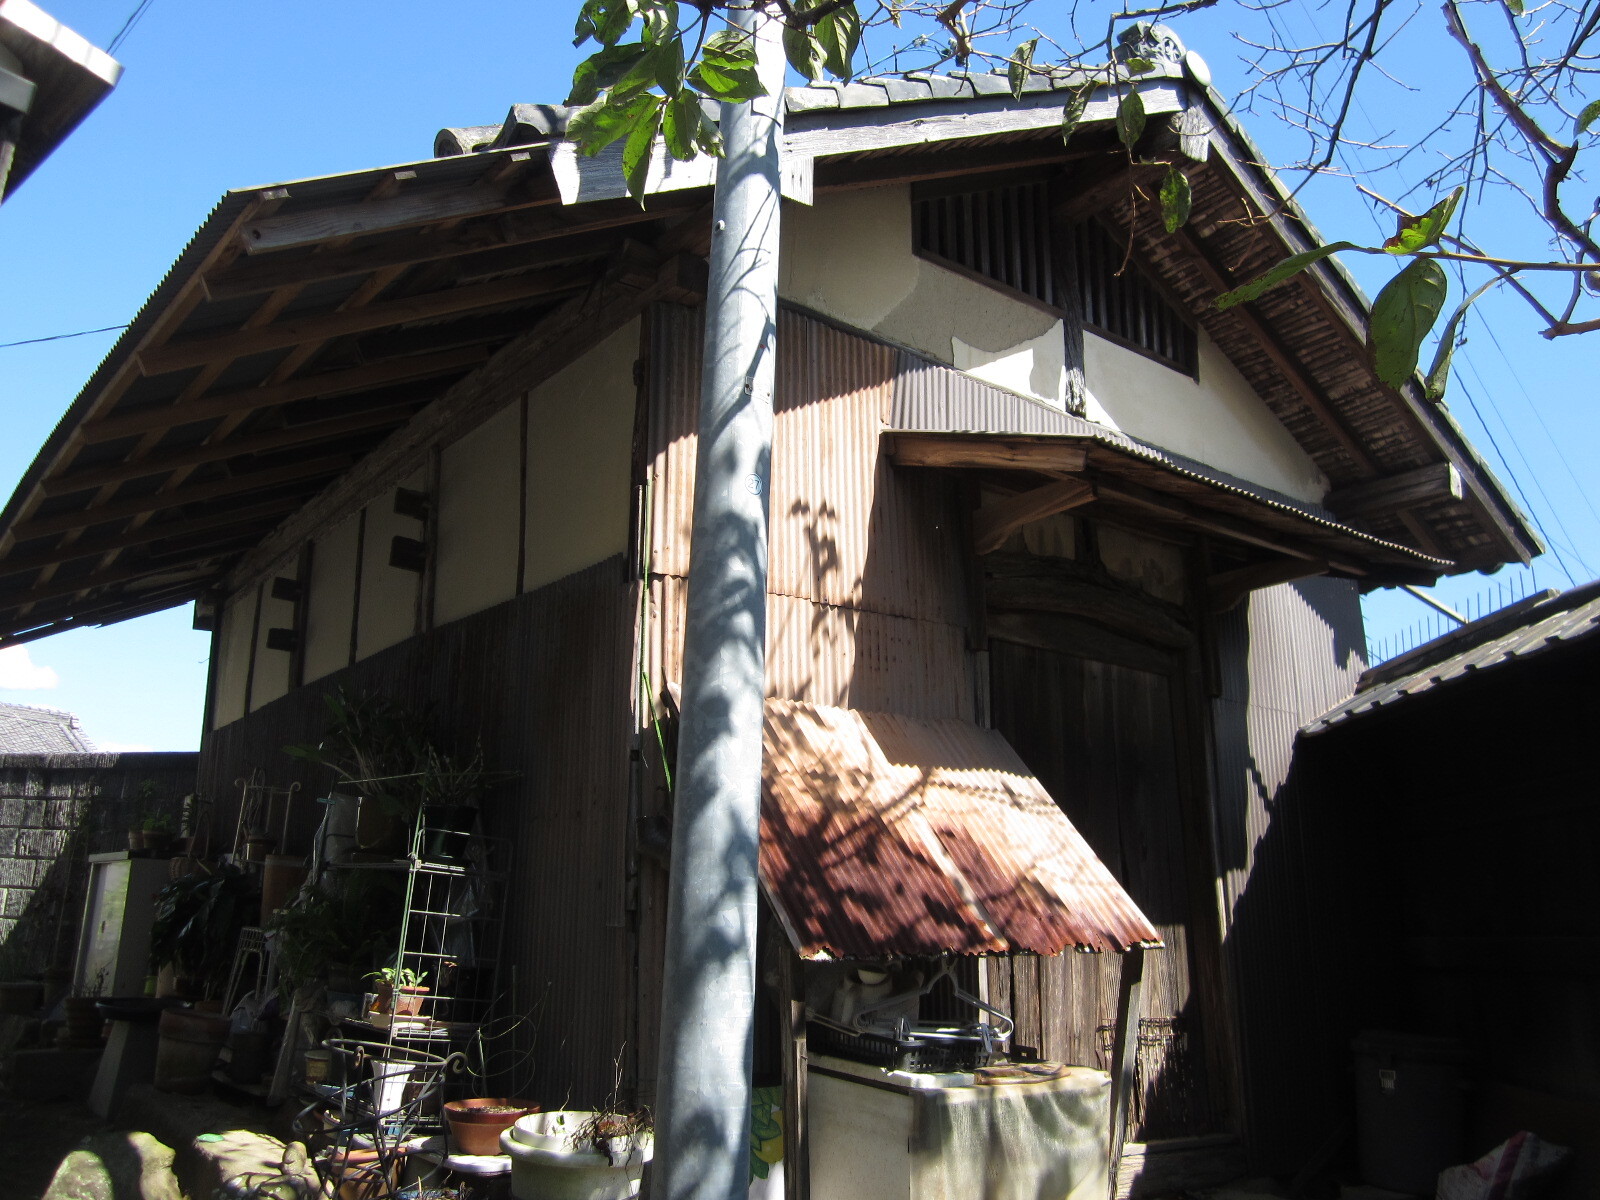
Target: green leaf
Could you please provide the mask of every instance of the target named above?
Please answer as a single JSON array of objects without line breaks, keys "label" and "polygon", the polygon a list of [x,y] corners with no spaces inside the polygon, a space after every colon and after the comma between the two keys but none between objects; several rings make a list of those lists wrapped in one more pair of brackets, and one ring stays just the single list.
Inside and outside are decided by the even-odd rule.
[{"label": "green leaf", "polygon": [[756,72],[754,43],[748,35],[729,30],[721,32],[708,39],[702,49],[700,62],[690,76],[690,82],[706,94],[720,101],[739,102],[767,94]]},{"label": "green leaf", "polygon": [[1427,399],[1436,403],[1442,400],[1446,390],[1452,357],[1458,343],[1458,332],[1467,312],[1480,296],[1500,282],[1502,277],[1497,276],[1484,283],[1462,301],[1448,321],[1441,337],[1425,381],[1425,394]]},{"label": "green leaf", "polygon": [[1142,98],[1137,91],[1130,91],[1119,104],[1116,116],[1116,129],[1119,140],[1126,146],[1130,148],[1136,144],[1143,132],[1146,124],[1146,113]]},{"label": "green leaf", "polygon": [[622,157],[623,172],[630,196],[642,203],[648,176],[651,154],[656,135],[662,123],[662,109],[666,102],[664,97],[645,97],[651,102],[649,108],[636,120],[624,146]]},{"label": "green leaf", "polygon": [[1068,143],[1081,122],[1087,107],[1092,90],[1089,85],[1084,85],[1072,90],[1062,112],[1061,134],[1063,143]]},{"label": "green leaf", "polygon": [[1513,16],[1522,16],[1524,13],[1524,0],[1505,0],[1507,8]]},{"label": "green leaf", "polygon": [[817,42],[822,51],[825,68],[840,79],[848,81],[853,75],[853,58],[862,37],[862,22],[854,3],[843,7],[820,20],[815,27]]},{"label": "green leaf", "polygon": [[792,68],[809,82],[815,83],[823,79],[823,53],[810,29],[795,28],[785,25],[782,32],[782,38],[787,60]]},{"label": "green leaf", "polygon": [[684,88],[671,97],[663,112],[662,130],[668,152],[678,161],[688,161],[696,156],[696,137],[702,117],[698,95],[690,89]]},{"label": "green leaf", "polygon": [[618,139],[631,135],[637,126],[659,108],[660,98],[652,95],[639,95],[625,103],[615,103],[609,98],[581,109],[571,116],[568,123],[567,136],[578,145],[582,153],[591,157]]},{"label": "green leaf", "polygon": [[598,33],[598,14],[600,7],[600,0],[588,0],[582,6],[574,28],[574,46],[580,46]]},{"label": "green leaf", "polygon": [[1018,45],[1007,65],[1008,81],[1013,98],[1022,99],[1024,85],[1030,72],[1031,66],[1039,39],[1036,37]]},{"label": "green leaf", "polygon": [[649,45],[664,45],[670,41],[679,43],[681,55],[681,33],[678,16],[678,5],[676,0],[645,0],[639,7],[644,20],[643,39]]},{"label": "green leaf", "polygon": [[612,87],[649,55],[649,48],[636,42],[604,48],[579,64],[574,73],[571,91],[566,101],[569,106],[585,106],[595,102],[601,91]]},{"label": "green leaf", "polygon": [[1174,233],[1188,221],[1192,205],[1192,194],[1190,182],[1183,173],[1170,166],[1161,186],[1160,197],[1164,225],[1168,233]]},{"label": "green leaf", "polygon": [[1150,73],[1155,70],[1156,65],[1153,60],[1141,57],[1132,57],[1126,60],[1124,64],[1130,74],[1138,75]]},{"label": "green leaf", "polygon": [[602,44],[608,46],[615,45],[627,31],[632,24],[637,11],[637,0],[603,0],[603,14],[597,24],[595,36]]},{"label": "green leaf", "polygon": [[1369,326],[1369,344],[1380,380],[1396,388],[1402,387],[1416,371],[1421,344],[1441,311],[1448,294],[1448,279],[1442,267],[1434,259],[1413,260],[1381,290],[1373,305]]},{"label": "green leaf", "polygon": [[1411,254],[1437,244],[1464,193],[1464,187],[1458,187],[1446,199],[1441,201],[1420,216],[1401,216],[1397,233],[1385,242],[1383,248],[1393,255]]},{"label": "green leaf", "polygon": [[1267,291],[1279,285],[1324,258],[1344,250],[1357,248],[1355,242],[1341,241],[1292,256],[1284,260],[1254,280],[1219,296],[1215,302],[1215,307],[1222,311],[1238,304],[1256,300]]},{"label": "green leaf", "polygon": [[1600,119],[1600,99],[1590,103],[1582,110],[1575,122],[1575,134],[1580,135],[1584,134],[1595,121]]}]

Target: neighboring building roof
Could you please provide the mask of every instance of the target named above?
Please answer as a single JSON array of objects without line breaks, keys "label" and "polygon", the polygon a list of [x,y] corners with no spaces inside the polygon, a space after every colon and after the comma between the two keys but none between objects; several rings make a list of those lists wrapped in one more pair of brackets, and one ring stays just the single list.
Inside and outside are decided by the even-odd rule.
[{"label": "neighboring building roof", "polygon": [[766,711],[761,850],[762,884],[801,957],[875,960],[899,956],[1020,952],[1053,955],[1074,948],[1097,951],[1161,945],[1160,936],[1000,733],[960,721],[924,719],[769,699]]},{"label": "neighboring building roof", "polygon": [[[647,209],[622,194],[616,153],[583,159],[553,136],[561,111],[518,106],[489,151],[227,194],[69,409],[0,515],[0,644],[160,610],[268,568],[333,500],[417,453],[449,417],[489,403],[495,380],[530,383],[554,371],[596,316],[659,299],[692,299],[709,234],[710,160],[659,168]],[[1440,407],[1377,383],[1361,340],[1366,303],[1344,276],[1324,263],[1251,305],[1217,312],[1214,295],[1315,240],[1204,85],[1175,67],[1127,82],[1146,98],[1152,153],[1204,152],[1191,227],[1169,237],[1156,214],[1119,209],[1128,157],[1114,136],[1115,90],[1102,85],[1091,99],[1068,160],[1059,133],[1062,79],[1036,81],[1018,101],[994,75],[869,82],[790,93],[786,186],[794,194],[1016,169],[1099,171],[1107,218],[1127,221],[1159,275],[1226,352],[1336,489],[1360,489],[1446,468],[1461,485],[1342,520],[1381,541],[1411,547],[1450,571],[1490,567],[1538,552],[1526,523]],[[1197,281],[1194,263],[1241,263],[1238,274]],[[1222,220],[1245,205],[1272,215],[1255,223]]]},{"label": "neighboring building roof", "polygon": [[0,0],[0,70],[6,67],[7,51],[21,64],[21,74],[35,87],[24,121],[3,195],[9,195],[71,132],[115,86],[123,69],[118,62],[27,0]]},{"label": "neighboring building roof", "polygon": [[1548,591],[1469,623],[1363,673],[1355,695],[1303,728],[1304,734],[1318,734],[1380,709],[1385,709],[1443,686],[1511,664],[1565,649],[1591,638],[1600,628],[1600,580],[1560,593]]},{"label": "neighboring building roof", "polygon": [[51,754],[92,753],[95,749],[92,743],[84,736],[76,716],[68,712],[0,702],[0,754]]}]

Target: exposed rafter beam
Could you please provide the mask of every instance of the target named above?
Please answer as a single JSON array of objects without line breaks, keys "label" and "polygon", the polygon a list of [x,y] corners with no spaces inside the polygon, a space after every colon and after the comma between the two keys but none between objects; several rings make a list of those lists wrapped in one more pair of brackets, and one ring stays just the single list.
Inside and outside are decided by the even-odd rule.
[{"label": "exposed rafter beam", "polygon": [[478,365],[489,357],[486,347],[472,346],[423,355],[389,359],[349,369],[296,378],[284,383],[217,394],[183,404],[145,408],[125,415],[107,417],[83,426],[81,440],[92,444],[179,426],[192,422],[240,415],[251,411],[311,398],[326,398],[443,375]]},{"label": "exposed rafter beam", "polygon": [[1461,475],[1453,464],[1446,462],[1433,464],[1333,491],[1325,499],[1326,506],[1343,518],[1356,518],[1408,508],[1418,504],[1439,500],[1461,500],[1464,494]]},{"label": "exposed rafter beam", "polygon": [[1093,500],[1095,495],[1093,486],[1084,479],[1056,481],[981,507],[973,514],[972,523],[974,550],[979,555],[989,554],[1000,547],[1010,535],[1026,524],[1080,506]]},{"label": "exposed rafter beam", "polygon": [[145,525],[140,528],[111,536],[80,540],[66,547],[13,555],[0,562],[0,578],[30,572],[40,568],[108,552],[226,528],[232,525],[246,526],[277,520],[303,503],[302,497],[289,497],[258,505],[212,513],[205,516]]},{"label": "exposed rafter beam", "polygon": [[203,561],[192,565],[153,569],[148,565],[126,566],[74,578],[56,578],[45,584],[0,596],[0,610],[15,609],[34,605],[40,602],[92,591],[109,586],[141,580],[158,579],[157,587],[188,586],[198,580],[214,573],[214,568]]},{"label": "exposed rafter beam", "polygon": [[504,280],[299,317],[261,327],[176,340],[140,353],[140,367],[146,375],[155,375],[356,333],[544,297],[552,297],[581,289],[593,280],[594,268],[587,266],[561,268]]},{"label": "exposed rafter beam", "polygon": [[46,497],[64,495],[236,457],[278,451],[399,424],[409,418],[423,403],[419,402],[376,408],[334,419],[308,422],[255,436],[225,439],[180,451],[107,466],[87,468],[46,481],[42,488]]},{"label": "exposed rafter beam", "polygon": [[18,540],[81,529],[107,522],[259,490],[263,488],[338,473],[354,461],[351,455],[333,455],[276,468],[248,473],[221,480],[104,504],[84,510],[34,518],[16,525],[15,532]]},{"label": "exposed rafter beam", "polygon": [[889,454],[892,462],[902,466],[965,469],[1024,469],[1075,474],[1083,470],[1087,461],[1087,450],[1079,441],[1062,438],[1001,437],[990,434],[976,436],[910,432],[889,432]]}]

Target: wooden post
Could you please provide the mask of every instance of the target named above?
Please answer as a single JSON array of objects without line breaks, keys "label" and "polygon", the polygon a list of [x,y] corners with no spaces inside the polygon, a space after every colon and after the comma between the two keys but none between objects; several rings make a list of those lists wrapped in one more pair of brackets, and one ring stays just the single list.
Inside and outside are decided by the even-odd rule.
[{"label": "wooden post", "polygon": [[786,1200],[809,1200],[809,1147],[806,1125],[808,1066],[806,1014],[802,963],[780,931],[775,934],[782,942],[780,953],[783,964],[779,984],[780,1009],[785,1016],[783,1064],[784,1176]]},{"label": "wooden post", "polygon": [[1136,1082],[1144,950],[1136,945],[1125,953],[1122,965],[1113,1053],[1111,1092],[1110,1162],[1109,1167],[1110,1197],[1114,1200],[1118,1193],[1118,1177],[1122,1157],[1130,1098]]}]

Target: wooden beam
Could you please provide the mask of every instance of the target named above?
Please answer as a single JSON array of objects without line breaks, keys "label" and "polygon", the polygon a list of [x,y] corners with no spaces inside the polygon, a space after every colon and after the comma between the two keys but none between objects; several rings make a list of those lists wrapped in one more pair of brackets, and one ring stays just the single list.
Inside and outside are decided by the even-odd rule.
[{"label": "wooden beam", "polygon": [[211,569],[203,561],[185,566],[177,565],[165,568],[153,568],[148,565],[121,567],[72,579],[57,579],[42,585],[0,597],[0,609],[20,608],[51,599],[74,595],[117,584],[168,576],[180,577],[163,581],[161,586],[183,586],[210,573]]},{"label": "wooden beam", "polygon": [[565,210],[561,215],[535,211],[515,212],[443,230],[397,234],[344,249],[308,255],[270,255],[239,260],[205,280],[207,298],[219,300],[367,273],[387,267],[411,265],[523,246],[598,236],[603,231],[651,221],[657,221],[681,211],[690,201],[689,197],[653,196],[647,210],[633,202],[600,204],[577,215]]},{"label": "wooden beam", "polygon": [[1453,463],[1444,461],[1333,491],[1325,499],[1326,506],[1343,518],[1356,518],[1403,509],[1435,500],[1461,500],[1464,495],[1461,475]]},{"label": "wooden beam", "polygon": [[258,521],[277,520],[304,502],[295,497],[199,517],[146,525],[137,529],[107,537],[80,540],[64,547],[13,555],[0,561],[0,577],[31,572],[42,567],[178,537],[184,537],[234,525],[247,526]]},{"label": "wooden beam", "polygon": [[46,496],[64,495],[170,471],[238,457],[292,448],[403,423],[421,406],[420,402],[372,409],[336,419],[308,422],[252,437],[226,439],[177,452],[104,467],[90,468],[45,481],[43,489]]},{"label": "wooden beam", "polygon": [[431,447],[471,430],[533,386],[573,362],[655,302],[695,303],[704,298],[705,263],[679,255],[650,264],[651,253],[635,244],[620,250],[596,287],[561,304],[520,337],[501,349],[482,369],[465,378],[360,461],[359,465],[282,525],[230,574],[230,590],[237,590],[266,572],[317,532],[365,503],[387,482],[423,464]]},{"label": "wooden beam", "polygon": [[1117,1195],[1117,1180],[1126,1134],[1127,1118],[1133,1090],[1137,1084],[1137,1062],[1142,1014],[1142,991],[1144,951],[1140,946],[1126,951],[1123,957],[1113,1044],[1109,1139],[1110,1145],[1110,1195]]},{"label": "wooden beam", "polygon": [[[1222,314],[1211,314],[1213,319],[1224,322],[1231,320],[1243,326],[1252,340],[1268,358],[1288,386],[1342,447],[1359,473],[1368,477],[1377,473],[1366,448],[1344,423],[1301,366],[1281,345],[1250,304],[1241,304]],[[1219,296],[1234,285],[1200,242],[1187,231],[1180,228],[1173,236],[1208,286]]]},{"label": "wooden beam", "polygon": [[1019,469],[1073,474],[1083,471],[1087,462],[1087,449],[1078,438],[1009,436],[990,434],[951,434],[890,431],[888,435],[890,460],[901,466],[967,469]]},{"label": "wooden beam", "polygon": [[[1125,481],[1097,480],[1097,489],[1101,500],[1120,502],[1158,513],[1178,523],[1308,562],[1322,562],[1328,551],[1301,543],[1298,539],[1262,529],[1226,514],[1211,512]],[[1351,575],[1366,576],[1370,568],[1348,561],[1336,561],[1328,559],[1329,567]]]},{"label": "wooden beam", "polygon": [[323,399],[442,375],[475,367],[489,358],[488,350],[479,345],[408,357],[397,357],[353,368],[292,379],[288,382],[222,393],[183,404],[146,408],[121,416],[111,416],[85,425],[79,433],[85,443],[97,443],[176,427],[197,421],[229,417],[264,408],[311,398]]},{"label": "wooden beam", "polygon": [[591,266],[574,266],[488,283],[300,317],[257,328],[176,340],[140,353],[140,369],[149,376],[346,335],[542,297],[551,297],[578,290],[592,282],[595,272]]},{"label": "wooden beam", "polygon": [[1081,479],[1057,481],[979,508],[973,515],[972,526],[975,552],[980,555],[988,554],[999,548],[1009,536],[1024,525],[1088,503],[1094,499],[1094,486]]},{"label": "wooden beam", "polygon": [[1326,573],[1330,565],[1324,560],[1307,560],[1289,557],[1282,557],[1215,574],[1206,581],[1208,610],[1215,615],[1230,611],[1252,591]]},{"label": "wooden beam", "polygon": [[994,555],[985,561],[985,599],[988,610],[1042,612],[1085,618],[1150,645],[1179,650],[1193,643],[1195,636],[1181,608],[1155,599],[1134,586],[1111,580],[1104,572],[1091,571],[1075,561],[1020,555]]},{"label": "wooden beam", "polygon": [[516,192],[505,184],[476,184],[468,186],[422,186],[400,195],[376,200],[364,200],[261,218],[246,225],[243,232],[245,252],[249,255],[312,245],[340,238],[359,236],[559,202],[553,186],[547,194],[534,195],[531,191]]},{"label": "wooden beam", "polygon": [[1055,207],[1051,215],[1055,221],[1071,223],[1097,215],[1129,196],[1134,189],[1152,183],[1166,174],[1167,164],[1140,163],[1093,175],[1079,188],[1071,178],[1065,181],[1062,202]]},{"label": "wooden beam", "polygon": [[18,523],[14,530],[19,541],[43,535],[87,528],[102,523],[245,493],[267,487],[340,472],[355,460],[351,455],[333,455],[276,468],[248,473],[217,481],[95,506],[85,510],[55,514]]}]

